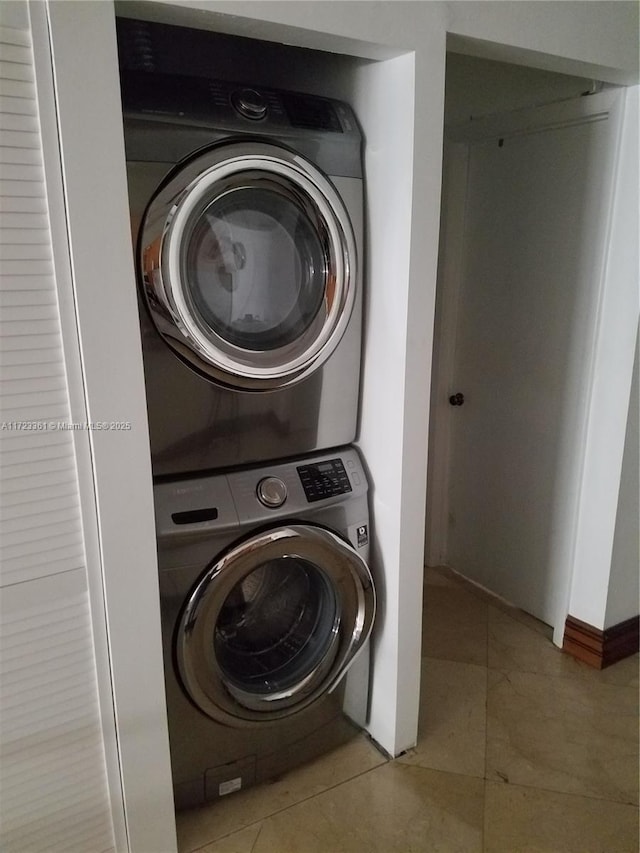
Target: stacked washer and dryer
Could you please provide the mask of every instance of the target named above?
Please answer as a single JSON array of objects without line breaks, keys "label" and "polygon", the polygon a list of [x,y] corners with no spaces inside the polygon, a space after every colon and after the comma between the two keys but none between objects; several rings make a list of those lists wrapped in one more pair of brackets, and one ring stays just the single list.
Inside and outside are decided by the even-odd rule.
[{"label": "stacked washer and dryer", "polygon": [[[141,331],[153,469],[168,719],[176,807],[197,804],[268,779],[345,741],[366,723],[369,689],[369,638],[377,603],[369,566],[369,523],[366,473],[355,449],[361,352],[363,204],[361,137],[351,107],[335,100],[255,86],[122,67],[121,78],[132,230],[136,255]],[[136,22],[121,21],[120,33],[134,26]]]}]

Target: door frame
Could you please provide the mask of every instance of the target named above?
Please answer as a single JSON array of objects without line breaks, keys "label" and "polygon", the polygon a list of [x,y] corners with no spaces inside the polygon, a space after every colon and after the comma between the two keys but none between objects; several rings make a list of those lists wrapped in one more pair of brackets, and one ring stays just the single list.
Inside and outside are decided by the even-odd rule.
[{"label": "door frame", "polygon": [[[614,210],[614,197],[625,97],[624,88],[611,88],[589,96],[479,119],[461,125],[445,126],[441,227],[438,274],[428,458],[429,471],[425,533],[425,562],[428,567],[447,563],[448,549],[449,479],[452,447],[452,415],[447,396],[458,391],[452,385],[456,352],[459,306],[464,273],[464,252],[468,167],[471,147],[474,143],[499,136],[514,136],[606,119],[609,123],[609,143],[603,183],[605,187],[603,222],[598,246],[599,268],[590,335],[587,389],[580,411],[581,431],[576,442],[585,447],[589,415],[598,366],[596,344],[599,337],[603,300],[605,296],[607,250]],[[554,624],[554,643],[561,646],[575,569],[575,556],[580,547],[577,540],[582,480],[587,460],[585,451],[576,472],[576,486],[570,512],[572,533],[560,576],[556,577],[557,609]]]},{"label": "door frame", "polygon": [[451,418],[447,395],[454,393],[452,383],[455,358],[460,294],[463,276],[463,259],[469,153],[469,143],[448,140],[445,127],[443,161],[442,204],[437,280],[431,391],[425,534],[425,565],[430,566],[446,564],[448,545],[449,479],[451,444]]}]

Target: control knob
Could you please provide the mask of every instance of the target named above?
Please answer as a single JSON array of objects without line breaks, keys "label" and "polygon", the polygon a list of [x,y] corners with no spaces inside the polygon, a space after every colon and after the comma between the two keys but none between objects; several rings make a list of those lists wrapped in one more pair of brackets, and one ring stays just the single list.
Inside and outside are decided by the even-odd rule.
[{"label": "control knob", "polygon": [[276,477],[266,477],[259,482],[256,491],[258,499],[263,505],[269,508],[277,508],[283,505],[287,497],[287,489],[285,483],[280,479]]},{"label": "control knob", "polygon": [[247,88],[243,88],[235,91],[231,94],[231,103],[236,111],[246,118],[253,120],[261,120],[266,116],[267,110],[267,103],[261,93],[253,89]]}]

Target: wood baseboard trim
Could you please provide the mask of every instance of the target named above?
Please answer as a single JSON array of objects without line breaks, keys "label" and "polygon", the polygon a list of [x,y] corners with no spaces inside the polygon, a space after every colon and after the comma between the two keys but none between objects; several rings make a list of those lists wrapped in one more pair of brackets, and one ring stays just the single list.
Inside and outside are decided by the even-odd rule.
[{"label": "wood baseboard trim", "polygon": [[563,642],[563,651],[598,669],[602,669],[638,652],[640,641],[640,617],[637,616],[610,628],[602,630],[596,628],[569,615],[566,620]]}]

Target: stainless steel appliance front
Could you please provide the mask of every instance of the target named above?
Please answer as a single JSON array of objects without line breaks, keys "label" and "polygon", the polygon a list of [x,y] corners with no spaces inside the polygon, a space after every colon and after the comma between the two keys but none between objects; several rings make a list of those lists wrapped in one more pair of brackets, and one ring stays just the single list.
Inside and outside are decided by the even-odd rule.
[{"label": "stainless steel appliance front", "polygon": [[[367,564],[369,524],[366,481],[360,460],[353,448],[267,467],[156,485],[155,492],[168,714],[176,804],[189,805],[268,778],[353,736],[367,718],[369,657],[368,642],[376,607],[374,582]],[[280,494],[286,496],[276,508],[261,500],[260,484],[266,479],[282,484]]]},{"label": "stainless steel appliance front", "polygon": [[131,218],[138,265],[141,327],[154,476],[178,475],[285,457],[353,441],[357,427],[362,311],[362,186],[361,137],[349,106],[325,99],[297,96],[295,111],[289,108],[291,93],[260,90],[266,108],[261,118],[249,117],[238,109],[238,93],[246,90],[232,84],[191,79],[179,87],[159,74],[122,74],[122,81]]}]

